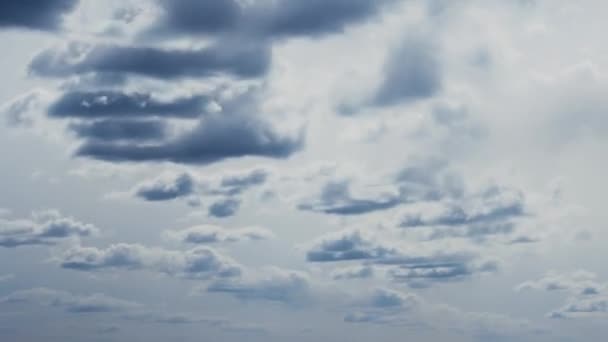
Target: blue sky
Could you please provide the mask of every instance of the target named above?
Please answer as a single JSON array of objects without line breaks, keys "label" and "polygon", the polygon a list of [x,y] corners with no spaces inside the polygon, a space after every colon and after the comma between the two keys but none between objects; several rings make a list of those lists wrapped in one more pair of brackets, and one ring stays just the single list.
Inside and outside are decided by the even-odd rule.
[{"label": "blue sky", "polygon": [[608,311],[608,272],[606,268],[605,152],[608,147],[607,51],[603,42],[605,3],[601,1],[497,0],[375,0],[53,0],[43,1],[7,1],[0,5],[0,43],[3,47],[0,86],[0,339],[8,341],[311,341],[573,341],[604,341]]}]

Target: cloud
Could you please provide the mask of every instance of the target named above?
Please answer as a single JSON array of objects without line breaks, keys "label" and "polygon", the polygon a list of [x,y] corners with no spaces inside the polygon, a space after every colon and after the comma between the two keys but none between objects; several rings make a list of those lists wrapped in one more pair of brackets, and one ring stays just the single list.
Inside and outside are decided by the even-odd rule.
[{"label": "cloud", "polygon": [[423,37],[407,38],[398,49],[391,54],[386,62],[383,73],[383,79],[372,100],[372,104],[378,106],[390,106],[414,101],[431,97],[438,93],[441,89],[442,78],[441,65],[438,59],[439,54],[435,47],[427,40]]},{"label": "cloud", "polygon": [[318,200],[315,200],[309,203],[302,203],[298,205],[298,209],[308,211],[320,212],[325,214],[348,215],[357,215],[366,214],[371,212],[389,209],[401,204],[401,200],[398,195],[390,194],[382,195],[377,198],[370,199],[353,197],[350,190],[350,185],[349,181],[333,182],[330,181],[324,185]]},{"label": "cloud", "polygon": [[350,25],[364,21],[376,15],[385,6],[396,1],[390,0],[369,1],[365,0],[311,0],[303,2],[293,1],[261,1],[244,4],[234,0],[219,1],[211,1],[181,0],[171,1],[159,0],[163,12],[158,21],[146,32],[147,36],[187,35],[214,34],[231,32],[243,35],[256,36],[260,39],[269,38],[314,37],[335,33],[341,33]]},{"label": "cloud", "polygon": [[393,282],[406,284],[411,287],[422,288],[438,283],[466,280],[478,274],[494,272],[498,269],[498,262],[489,258],[482,258],[477,253],[461,250],[448,250],[444,249],[430,250],[419,250],[380,240],[368,232],[364,233],[357,230],[329,234],[317,240],[307,251],[307,260],[311,262],[332,263],[340,262],[359,261],[365,266],[372,265],[385,268],[388,276]]},{"label": "cloud", "polygon": [[158,99],[149,93],[129,93],[118,91],[100,90],[102,91],[70,91],[63,94],[49,106],[48,115],[52,117],[65,118],[87,118],[91,119],[102,118],[119,118],[124,119],[136,117],[157,117],[166,118],[170,117],[181,118],[196,118],[205,112],[207,105],[212,101],[208,96],[200,95],[163,100]]},{"label": "cloud", "polygon": [[218,277],[230,277],[239,276],[241,272],[240,266],[230,259],[209,248],[199,247],[185,251],[169,250],[158,248],[152,248],[137,244],[129,244],[122,243],[110,245],[106,248],[86,247],[77,246],[65,251],[58,259],[62,268],[84,271],[117,270],[145,270],[188,279],[208,279]]},{"label": "cloud", "polygon": [[240,194],[253,187],[264,184],[267,180],[270,174],[268,170],[262,169],[253,169],[245,173],[226,174],[221,180],[218,189],[210,191],[213,193],[220,193],[228,195],[235,195]]},{"label": "cloud", "polygon": [[71,217],[62,216],[58,211],[43,211],[33,213],[31,219],[10,219],[0,218],[0,247],[6,247],[11,248],[29,245],[53,245],[62,240],[70,238],[89,237],[98,233],[99,229],[91,224],[81,222]]},{"label": "cloud", "polygon": [[516,287],[516,291],[532,290],[555,291],[566,291],[574,295],[579,295],[583,296],[600,294],[604,289],[605,287],[596,280],[597,276],[590,272],[582,270],[570,273],[558,273],[553,271],[548,273],[540,279],[528,281],[522,283]]},{"label": "cloud", "polygon": [[180,230],[175,230],[167,231],[166,233],[169,238],[185,243],[194,244],[208,244],[234,242],[267,240],[273,238],[274,236],[271,231],[263,228],[253,227],[234,229],[228,229],[211,225],[199,225]]},{"label": "cloud", "polygon": [[46,0],[41,2],[34,0],[22,0],[18,1],[6,1],[0,4],[0,28],[23,28],[48,31],[54,31],[59,29],[62,23],[63,16],[71,12],[78,4],[78,0]]},{"label": "cloud", "polygon": [[112,119],[106,119],[83,123],[73,123],[69,125],[70,130],[74,132],[78,137],[90,140],[115,142],[116,141],[157,141],[163,139],[167,133],[167,128],[163,121],[155,120],[134,120]]},{"label": "cloud", "polygon": [[[130,321],[168,325],[200,324],[226,331],[237,332],[260,333],[266,331],[263,327],[251,324],[243,324],[220,318],[206,317],[190,313],[172,313],[147,309],[139,303],[116,298],[100,293],[89,295],[79,295],[64,291],[45,288],[33,288],[24,290],[18,290],[0,299],[0,305],[17,304],[32,304],[63,309],[66,313],[77,314],[117,314],[119,318]],[[105,334],[119,331],[115,326],[101,328],[97,332]]]},{"label": "cloud", "polygon": [[187,173],[183,173],[173,179],[160,178],[150,182],[139,185],[135,190],[135,195],[138,197],[147,201],[164,201],[176,199],[182,197],[189,196],[195,193],[196,189],[196,181]]},{"label": "cloud", "polygon": [[370,278],[374,276],[374,268],[370,266],[357,266],[353,267],[350,267],[338,269],[331,273],[334,280],[340,280],[361,279],[365,279]]},{"label": "cloud", "polygon": [[13,303],[31,303],[45,306],[58,307],[63,309],[69,313],[81,314],[86,313],[96,313],[125,312],[133,309],[139,307],[139,304],[115,298],[102,294],[95,294],[87,296],[74,295],[68,292],[54,290],[46,288],[33,288],[35,289],[21,290],[12,293],[7,296],[0,299],[0,303],[6,304]]},{"label": "cloud", "polygon": [[111,45],[93,45],[82,43],[72,43],[63,48],[53,48],[43,51],[33,58],[29,66],[30,72],[38,76],[62,78],[73,75],[84,75],[93,73],[112,74],[122,74],[134,76],[142,76],[165,80],[173,80],[187,78],[199,78],[226,74],[245,78],[261,76],[265,74],[269,66],[271,57],[268,48],[262,44],[254,44],[246,42],[227,43],[220,44],[198,49],[166,49],[150,47]]},{"label": "cloud", "polygon": [[561,308],[548,314],[548,317],[557,319],[564,318],[589,317],[597,316],[604,317],[608,314],[608,296],[600,296],[602,297],[582,298],[571,298],[567,304]]},{"label": "cloud", "polygon": [[6,274],[4,275],[0,275],[0,283],[2,283],[13,279],[16,277],[12,274]]},{"label": "cloud", "polygon": [[213,203],[208,209],[208,215],[212,217],[219,218],[224,218],[234,216],[238,210],[241,204],[240,200],[230,198],[222,200]]},{"label": "cloud", "polygon": [[180,163],[206,165],[227,159],[251,156],[274,158],[286,158],[301,149],[303,142],[303,136],[297,137],[283,136],[278,133],[267,123],[251,116],[231,115],[215,115],[204,118],[196,128],[174,139],[158,144],[124,144],[102,143],[94,141],[87,141],[77,150],[76,155],[112,162],[133,162],[168,161]]},{"label": "cloud", "polygon": [[223,293],[232,295],[241,300],[258,300],[276,302],[280,302],[285,304],[298,305],[304,304],[310,300],[310,281],[306,274],[300,272],[285,270],[274,267],[263,270],[262,275],[249,279],[230,279],[218,280],[214,282],[207,287],[206,291],[212,293]]}]

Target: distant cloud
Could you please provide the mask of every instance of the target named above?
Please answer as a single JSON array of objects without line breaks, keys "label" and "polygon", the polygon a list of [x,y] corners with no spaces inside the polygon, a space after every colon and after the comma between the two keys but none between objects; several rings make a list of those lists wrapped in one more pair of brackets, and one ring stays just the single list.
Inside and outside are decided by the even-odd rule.
[{"label": "distant cloud", "polygon": [[274,236],[271,231],[263,228],[254,227],[234,229],[229,229],[211,225],[199,225],[180,230],[171,230],[166,232],[167,236],[172,239],[185,243],[194,244],[208,244],[233,242],[250,241],[265,240],[273,238]]},{"label": "distant cloud", "polygon": [[53,245],[65,239],[76,237],[88,237],[98,233],[99,229],[91,224],[81,222],[71,217],[62,216],[58,211],[43,211],[33,213],[31,218],[27,219],[14,219],[0,218],[0,247],[16,247],[30,245]]},{"label": "distant cloud", "polygon": [[74,295],[68,292],[54,290],[46,288],[33,288],[35,289],[20,290],[0,299],[0,304],[21,303],[29,303],[47,306],[59,307],[70,313],[81,314],[92,313],[125,312],[137,308],[140,304],[115,298],[101,294],[97,294],[86,296]]},{"label": "distant cloud", "polygon": [[67,250],[60,256],[58,260],[62,268],[84,271],[119,270],[145,270],[183,278],[200,279],[208,279],[218,277],[230,277],[239,276],[241,272],[240,266],[230,259],[209,248],[199,247],[185,251],[170,250],[148,247],[138,244],[122,244],[112,244],[108,248],[84,247],[77,246]]},{"label": "distant cloud", "polygon": [[29,0],[20,0],[18,1],[4,1],[0,6],[0,28],[22,28],[49,31],[54,31],[59,29],[62,23],[63,16],[69,13],[75,8],[79,1],[77,0],[47,0],[43,1]]},{"label": "distant cloud", "polygon": [[372,238],[371,234],[358,231],[348,231],[329,234],[317,240],[307,252],[307,261],[312,262],[334,263],[352,261],[358,261],[368,266],[373,265],[386,269],[389,277],[393,282],[406,284],[411,287],[427,287],[437,283],[465,280],[477,274],[492,272],[498,270],[498,263],[490,259],[486,260],[475,253],[455,250],[421,251],[412,251],[398,245]]},{"label": "distant cloud", "polygon": [[259,300],[276,302],[280,302],[285,304],[300,305],[306,303],[310,296],[309,281],[308,277],[304,274],[296,271],[285,270],[273,267],[267,269],[255,279],[229,279],[213,281],[207,288],[207,292],[229,294],[243,300]]},{"label": "distant cloud", "polygon": [[371,278],[374,274],[374,268],[370,266],[356,266],[354,267],[350,267],[338,269],[332,272],[332,278],[335,280],[364,279]]}]

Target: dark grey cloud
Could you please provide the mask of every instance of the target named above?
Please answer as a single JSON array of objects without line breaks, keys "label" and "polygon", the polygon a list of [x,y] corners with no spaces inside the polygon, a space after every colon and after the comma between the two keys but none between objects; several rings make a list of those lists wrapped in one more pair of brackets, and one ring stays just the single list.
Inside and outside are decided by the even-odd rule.
[{"label": "dark grey cloud", "polygon": [[342,32],[350,25],[364,21],[378,14],[381,9],[396,0],[380,0],[376,1],[362,0],[319,0],[297,1],[286,0],[274,1],[263,0],[242,5],[239,1],[231,0],[220,1],[210,0],[179,0],[173,1],[159,0],[163,13],[158,22],[145,34],[149,36],[175,34],[213,34],[229,32],[247,35],[256,35],[259,39],[289,37],[317,37],[322,35]]},{"label": "dark grey cloud", "polygon": [[69,129],[75,133],[78,137],[90,140],[115,142],[116,141],[156,141],[161,140],[167,135],[167,128],[164,121],[156,120],[105,119],[103,120],[96,120],[92,122],[83,122],[73,123],[69,125]]},{"label": "dark grey cloud", "polygon": [[64,15],[68,14],[75,8],[79,1],[77,0],[47,0],[43,1],[33,0],[24,0],[10,1],[0,2],[0,28],[23,28],[54,31],[60,28]]},{"label": "dark grey cloud", "polygon": [[157,0],[163,12],[160,19],[146,35],[151,35],[158,34],[162,35],[171,34],[215,34],[235,29],[239,24],[243,16],[243,9],[237,0],[233,0]]},{"label": "dark grey cloud", "polygon": [[226,42],[219,45],[214,45],[199,49],[166,49],[150,47],[110,45],[97,45],[93,46],[80,43],[72,43],[66,48],[54,48],[43,51],[33,58],[29,66],[30,72],[37,76],[62,78],[67,76],[100,73],[135,75],[167,80],[172,80],[184,78],[201,78],[226,74],[245,78],[261,76],[265,74],[270,64],[271,55],[268,47],[263,44],[248,42],[240,42],[230,43]]},{"label": "dark grey cloud", "polygon": [[390,106],[414,101],[431,97],[438,93],[441,89],[442,85],[442,74],[441,67],[438,57],[438,52],[431,43],[421,37],[419,38],[406,39],[404,43],[395,51],[389,57],[383,71],[383,79],[372,100],[372,104],[378,106]]},{"label": "dark grey cloud", "polygon": [[322,190],[318,200],[313,201],[309,203],[302,203],[298,205],[298,209],[302,210],[318,212],[329,214],[344,215],[358,215],[392,208],[402,203],[401,197],[394,195],[387,195],[371,199],[359,198],[355,198],[351,195],[350,188],[350,183],[347,181],[335,182],[331,181],[326,183]]},{"label": "dark grey cloud", "polygon": [[358,310],[345,315],[344,321],[348,323],[361,323],[388,324],[406,323],[402,316],[409,314],[422,305],[422,301],[414,295],[404,293],[389,289],[381,288],[377,288],[369,295],[367,295],[361,303],[357,303]]},{"label": "dark grey cloud", "polygon": [[176,199],[182,197],[189,196],[195,193],[196,189],[196,182],[193,177],[186,173],[184,173],[169,182],[161,181],[160,180],[153,183],[141,185],[135,192],[136,196],[147,201],[164,201]]},{"label": "dark grey cloud", "polygon": [[269,272],[259,279],[249,280],[238,279],[220,280],[214,282],[207,287],[206,291],[212,293],[224,293],[232,295],[242,300],[259,300],[277,302],[295,305],[303,304],[310,299],[310,286],[308,277],[304,274],[294,271],[287,271],[275,268],[267,270]]},{"label": "dark grey cloud", "polygon": [[376,1],[362,0],[330,0],[284,1],[272,1],[260,2],[258,6],[254,6],[251,11],[249,25],[253,21],[255,26],[259,27],[261,32],[267,36],[283,37],[296,36],[319,36],[325,34],[343,32],[349,25],[366,20],[375,15],[386,5],[396,1],[390,0],[380,0]]},{"label": "dark grey cloud", "polygon": [[99,232],[98,228],[91,224],[81,222],[71,217],[66,217],[55,211],[48,211],[44,212],[35,213],[31,219],[21,219],[15,220],[0,218],[0,247],[7,247],[11,248],[29,245],[53,245],[62,240],[75,237],[86,237],[91,236]]},{"label": "dark grey cloud", "polygon": [[102,143],[94,141],[87,141],[77,150],[76,155],[114,162],[128,162],[169,161],[177,163],[196,164],[209,164],[232,158],[252,156],[275,158],[287,158],[303,146],[303,136],[296,137],[281,136],[267,123],[253,117],[225,115],[208,116],[193,130],[165,143],[140,145],[141,144],[122,144]]},{"label": "dark grey cloud", "polygon": [[210,205],[208,209],[208,215],[212,217],[220,218],[224,218],[234,216],[240,207],[241,202],[237,199],[232,198],[228,198],[216,202]]},{"label": "dark grey cloud", "polygon": [[60,257],[59,262],[62,268],[84,271],[117,270],[146,270],[183,278],[194,279],[207,279],[221,277],[233,277],[241,275],[241,269],[238,264],[209,248],[199,247],[185,251],[169,250],[158,248],[152,248],[137,244],[129,244],[121,243],[111,245],[107,248],[83,247],[78,246],[68,250]]},{"label": "dark grey cloud", "polygon": [[253,227],[234,229],[230,229],[209,225],[192,226],[182,230],[177,230],[167,231],[166,233],[169,237],[182,243],[197,244],[207,244],[233,242],[248,241],[257,241],[270,239],[274,236],[271,231],[263,228]]},{"label": "dark grey cloud", "polygon": [[48,112],[49,116],[54,117],[101,118],[112,118],[116,117],[125,119],[136,117],[146,117],[150,116],[159,117],[196,118],[205,112],[205,106],[212,100],[208,97],[200,95],[173,99],[169,101],[162,101],[155,98],[150,93],[128,93],[107,90],[89,92],[73,91],[64,93],[60,98],[50,105]]}]

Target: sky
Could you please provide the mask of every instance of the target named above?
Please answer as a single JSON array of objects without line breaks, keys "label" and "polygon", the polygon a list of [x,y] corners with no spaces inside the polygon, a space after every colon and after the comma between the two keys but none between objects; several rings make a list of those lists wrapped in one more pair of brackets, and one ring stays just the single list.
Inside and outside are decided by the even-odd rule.
[{"label": "sky", "polygon": [[0,340],[21,342],[222,341],[284,342],[332,341],[503,342],[604,341],[608,330],[608,298],[606,182],[608,139],[608,48],[603,39],[608,2],[595,0],[81,0],[18,0],[0,2],[0,279]]}]

